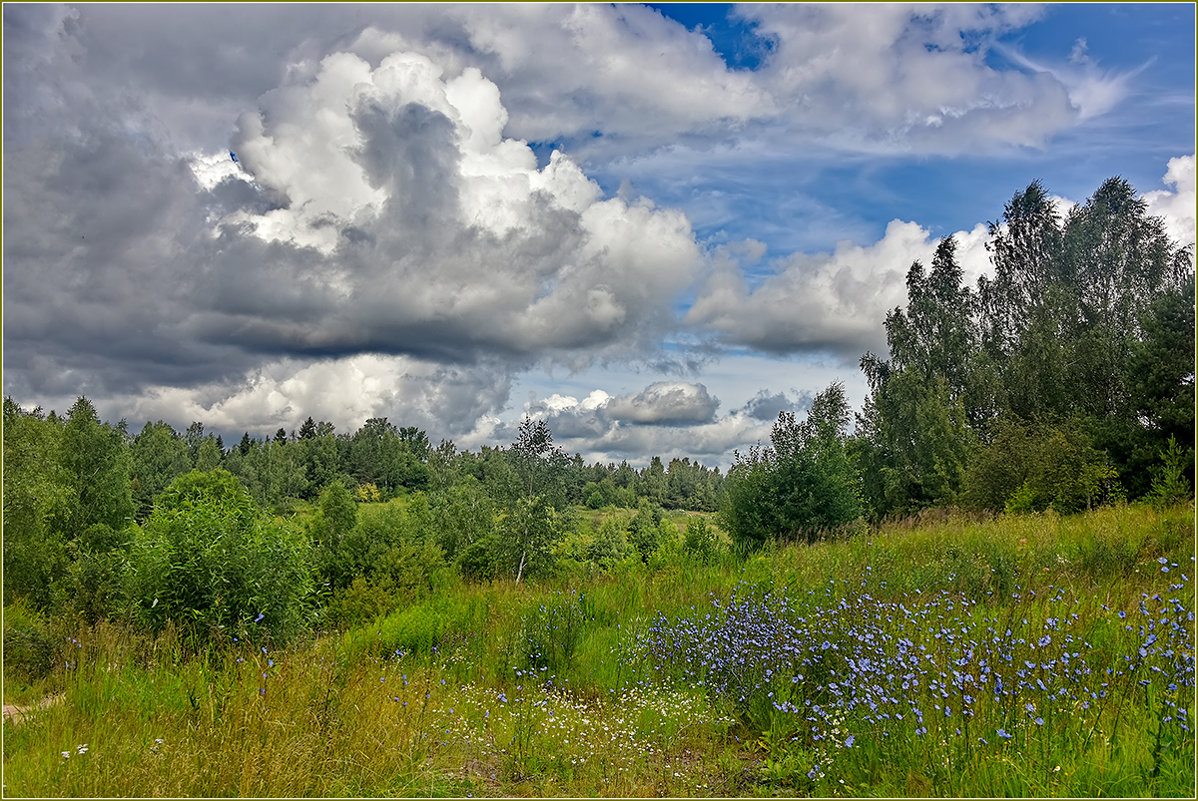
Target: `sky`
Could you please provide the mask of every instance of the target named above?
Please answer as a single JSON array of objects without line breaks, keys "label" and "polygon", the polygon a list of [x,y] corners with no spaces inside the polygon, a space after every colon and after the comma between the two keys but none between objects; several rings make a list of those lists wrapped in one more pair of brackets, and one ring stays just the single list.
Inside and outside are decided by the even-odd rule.
[{"label": "sky", "polygon": [[858,411],[868,391],[858,363],[865,351],[885,354],[884,315],[905,302],[905,272],[951,234],[969,282],[988,271],[986,229],[1014,194],[1039,179],[1065,211],[1117,174],[1131,182],[1181,245],[1195,241],[1195,8],[1193,4],[485,4],[3,4],[3,389],[25,407],[64,410],[82,393],[108,421],[166,421],[181,431],[195,420],[230,440],[296,430],[309,415],[348,434],[375,416],[466,448],[510,444],[524,415],[548,421],[557,445],[588,460],[645,465],[654,454],[727,468],[736,450],[767,439],[779,411],[805,412],[816,394],[839,381]]}]

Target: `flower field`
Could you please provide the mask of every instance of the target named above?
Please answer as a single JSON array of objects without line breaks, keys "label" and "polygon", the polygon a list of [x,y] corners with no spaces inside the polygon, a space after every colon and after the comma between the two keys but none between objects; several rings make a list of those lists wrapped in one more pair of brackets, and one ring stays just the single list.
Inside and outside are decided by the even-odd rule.
[{"label": "flower field", "polygon": [[570,576],[531,586],[507,582],[456,585],[442,597],[380,617],[373,625],[275,648],[269,643],[233,638],[195,650],[169,631],[153,639],[107,623],[62,633],[68,655],[40,687],[6,687],[6,697],[62,694],[64,700],[3,724],[5,796],[818,796],[1194,796],[1194,510],[1120,507],[1072,517],[1032,515],[981,522],[950,518],[863,532],[845,540],[772,548],[745,559],[632,567],[623,575]]}]

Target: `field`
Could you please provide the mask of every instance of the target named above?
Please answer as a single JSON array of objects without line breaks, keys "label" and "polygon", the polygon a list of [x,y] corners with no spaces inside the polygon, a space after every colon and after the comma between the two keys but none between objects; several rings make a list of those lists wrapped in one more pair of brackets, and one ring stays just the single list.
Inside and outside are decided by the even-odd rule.
[{"label": "field", "polygon": [[1147,796],[1194,797],[1194,509],[1121,506],[1064,518],[1051,513],[979,521],[944,515],[809,545],[773,546],[748,558],[686,559],[622,568],[617,575],[584,571],[539,583],[453,584],[437,596],[357,628],[277,647],[236,637],[197,650],[171,631],[153,639],[110,624],[60,632],[65,655],[46,679],[27,684],[6,676],[5,702],[30,705],[47,696],[63,698],[4,724],[5,796]]}]

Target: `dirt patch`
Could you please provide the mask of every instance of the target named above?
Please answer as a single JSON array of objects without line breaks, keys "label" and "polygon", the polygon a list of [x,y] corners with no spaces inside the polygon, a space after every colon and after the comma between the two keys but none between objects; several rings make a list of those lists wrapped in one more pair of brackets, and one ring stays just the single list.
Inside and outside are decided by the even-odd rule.
[{"label": "dirt patch", "polygon": [[4,721],[21,722],[37,711],[55,705],[63,700],[63,695],[53,695],[45,698],[35,704],[27,706],[23,706],[6,704],[3,705],[3,717]]}]

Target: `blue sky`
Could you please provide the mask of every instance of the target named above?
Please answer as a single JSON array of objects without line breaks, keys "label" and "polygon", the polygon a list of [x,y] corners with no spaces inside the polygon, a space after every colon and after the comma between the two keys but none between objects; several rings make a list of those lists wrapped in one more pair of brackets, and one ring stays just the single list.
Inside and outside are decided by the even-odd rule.
[{"label": "blue sky", "polygon": [[467,447],[509,443],[524,413],[548,419],[560,445],[587,458],[644,464],[654,454],[728,466],[733,451],[765,437],[779,409],[802,410],[830,381],[842,381],[857,407],[866,396],[857,361],[864,350],[884,351],[884,313],[902,302],[905,270],[951,234],[970,280],[987,271],[984,228],[1013,194],[1037,178],[1067,207],[1116,174],[1128,178],[1181,241],[1194,241],[1194,8],[1193,4],[880,5],[599,4],[5,5],[4,10],[4,389],[21,403],[61,409],[85,392],[108,419],[165,420],[181,430],[195,419],[233,438],[295,428],[309,415],[349,432],[376,415]]}]

